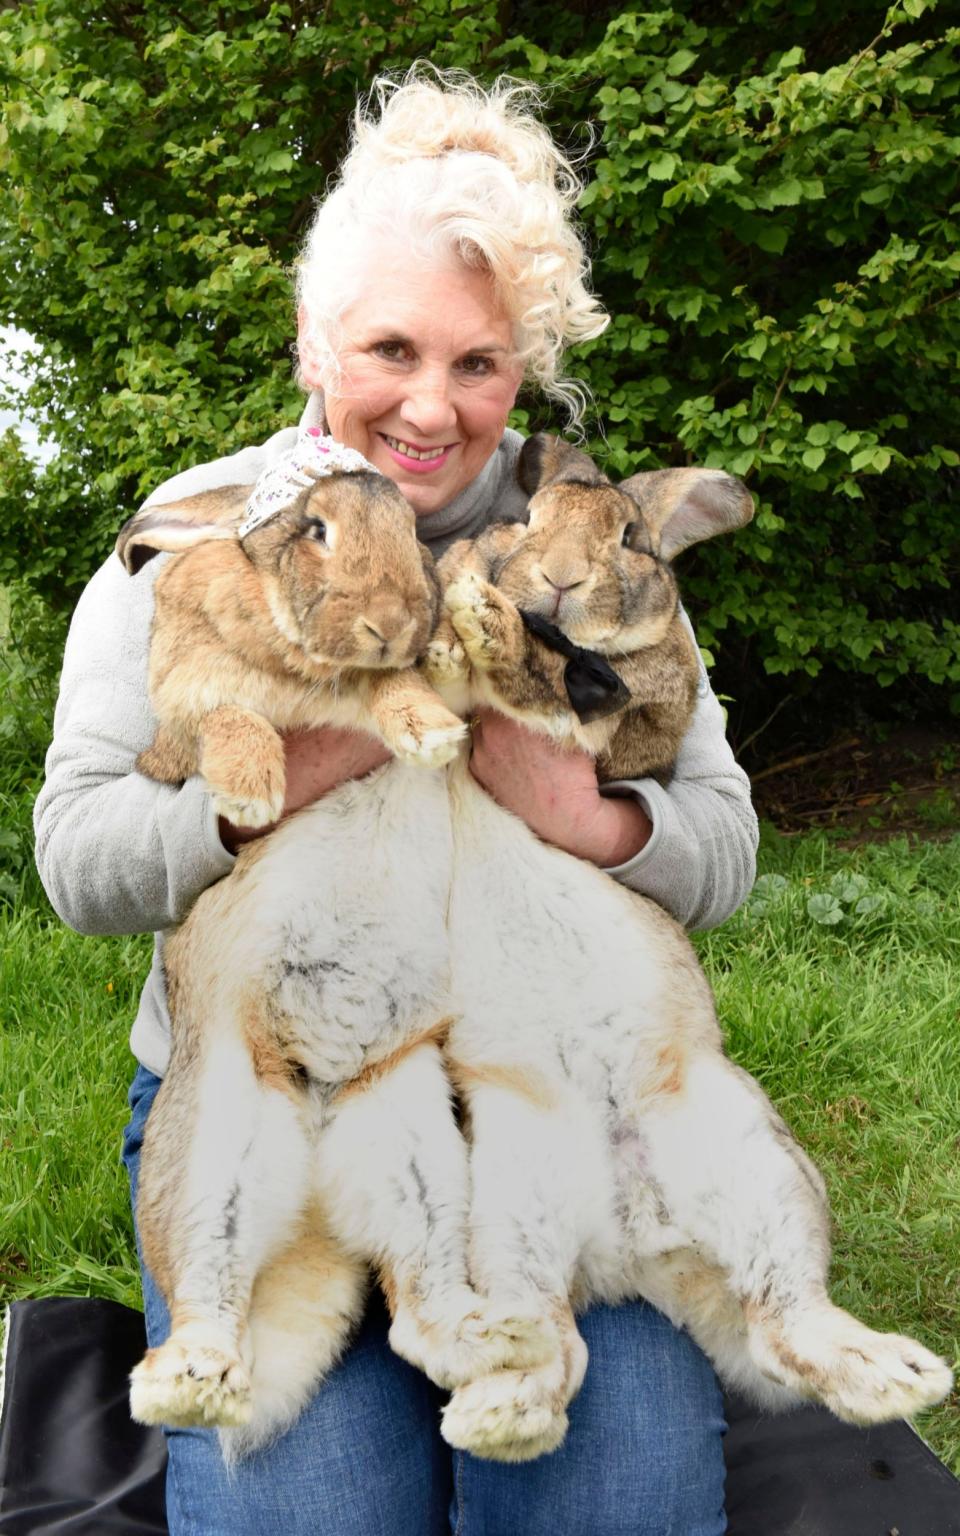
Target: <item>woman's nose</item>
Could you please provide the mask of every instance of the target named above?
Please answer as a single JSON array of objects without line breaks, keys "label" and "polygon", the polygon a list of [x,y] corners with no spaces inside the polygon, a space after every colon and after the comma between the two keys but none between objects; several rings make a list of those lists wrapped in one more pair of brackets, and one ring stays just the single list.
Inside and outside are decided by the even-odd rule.
[{"label": "woman's nose", "polygon": [[455,427],[457,420],[456,408],[451,397],[450,382],[445,371],[420,370],[410,379],[400,410],[401,417],[418,435],[421,441],[429,440],[431,446],[440,446],[436,441],[437,436],[448,432]]}]

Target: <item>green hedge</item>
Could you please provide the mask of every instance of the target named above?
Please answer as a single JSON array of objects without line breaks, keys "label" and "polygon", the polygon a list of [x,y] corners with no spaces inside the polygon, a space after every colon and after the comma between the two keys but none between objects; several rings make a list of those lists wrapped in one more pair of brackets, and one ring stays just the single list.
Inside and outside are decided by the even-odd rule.
[{"label": "green hedge", "polygon": [[126,515],[161,477],[267,435],[299,409],[289,370],[292,323],[288,271],[315,199],[338,161],[354,96],[377,70],[425,57],[487,76],[506,70],[550,87],[549,120],[565,143],[584,146],[583,120],[597,127],[582,207],[599,289],[615,318],[608,333],[573,360],[598,402],[594,445],[616,472],[696,460],[745,476],[760,502],[752,529],[691,559],[685,580],[702,642],[737,658],[739,692],[781,673],[801,692],[823,667],[883,686],[908,678],[938,707],[960,708],[960,625],[947,607],[951,567],[958,569],[960,262],[958,175],[960,70],[947,5],[905,0],[886,11],[860,0],[836,15],[810,0],[784,8],[762,0],[645,11],[593,4],[566,7],[482,0],[461,7],[431,0],[328,0],[324,7],[282,3],[40,0],[0,12],[0,320],[25,327],[41,345],[27,398],[61,448],[57,459],[41,472],[6,438],[0,468],[0,582],[16,593],[26,582],[61,617]]}]

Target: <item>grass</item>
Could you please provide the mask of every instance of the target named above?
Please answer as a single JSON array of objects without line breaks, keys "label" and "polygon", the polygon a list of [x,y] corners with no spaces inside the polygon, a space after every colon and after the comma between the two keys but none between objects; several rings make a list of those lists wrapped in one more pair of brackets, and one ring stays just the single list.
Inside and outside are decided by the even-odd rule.
[{"label": "grass", "polygon": [[[925,844],[901,840],[844,853],[819,833],[787,841],[766,830],[761,851],[762,880],[749,904],[719,931],[697,937],[698,950],[715,985],[733,1056],[757,1076],[827,1177],[836,1220],[834,1297],[876,1327],[914,1333],[955,1362],[960,1354],[956,1305],[960,1269],[960,840]],[[17,906],[0,905],[0,1291],[7,1296],[96,1293],[136,1305],[140,1298],[118,1141],[126,1113],[123,1086],[133,1071],[126,1038],[150,952],[148,939],[86,939],[67,931],[49,911],[29,870],[20,870]],[[923,1418],[921,1430],[945,1462],[960,1472],[960,1408],[955,1400]]]}]

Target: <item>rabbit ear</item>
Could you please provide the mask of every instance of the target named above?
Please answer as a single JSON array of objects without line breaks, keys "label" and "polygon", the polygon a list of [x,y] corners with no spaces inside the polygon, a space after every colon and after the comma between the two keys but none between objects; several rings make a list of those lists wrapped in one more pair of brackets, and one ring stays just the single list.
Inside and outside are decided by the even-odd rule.
[{"label": "rabbit ear", "polygon": [[703,468],[683,468],[640,473],[621,483],[619,489],[627,493],[638,507],[651,539],[652,551],[667,561],[692,544],[745,525],[752,519],[754,510],[752,497],[741,481],[723,471]]},{"label": "rabbit ear", "polygon": [[251,485],[231,485],[183,500],[157,505],[148,504],[127,521],[119,533],[115,548],[128,573],[135,574],[157,551],[180,552],[207,540],[234,538],[252,489]]},{"label": "rabbit ear", "polygon": [[605,477],[586,453],[547,433],[539,433],[526,440],[521,450],[517,466],[517,478],[523,490],[530,496],[549,483],[556,480],[566,480],[592,483],[605,481]]}]

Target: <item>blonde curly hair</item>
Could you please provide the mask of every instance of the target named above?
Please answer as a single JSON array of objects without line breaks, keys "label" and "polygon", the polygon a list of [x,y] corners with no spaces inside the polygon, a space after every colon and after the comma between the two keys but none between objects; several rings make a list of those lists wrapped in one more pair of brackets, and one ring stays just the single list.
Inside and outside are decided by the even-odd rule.
[{"label": "blonde curly hair", "polygon": [[581,184],[575,170],[537,117],[542,95],[531,85],[502,76],[487,91],[465,71],[441,70],[420,62],[399,79],[380,75],[356,109],[350,148],[333,187],[319,205],[297,265],[297,300],[306,316],[307,333],[318,360],[336,370],[339,319],[363,290],[367,254],[398,235],[429,258],[457,258],[471,268],[488,271],[498,299],[512,323],[516,349],[526,375],[567,408],[573,424],[581,419],[586,396],[583,386],[558,374],[565,347],[600,335],[610,320],[588,289],[589,261],[572,217]]}]

